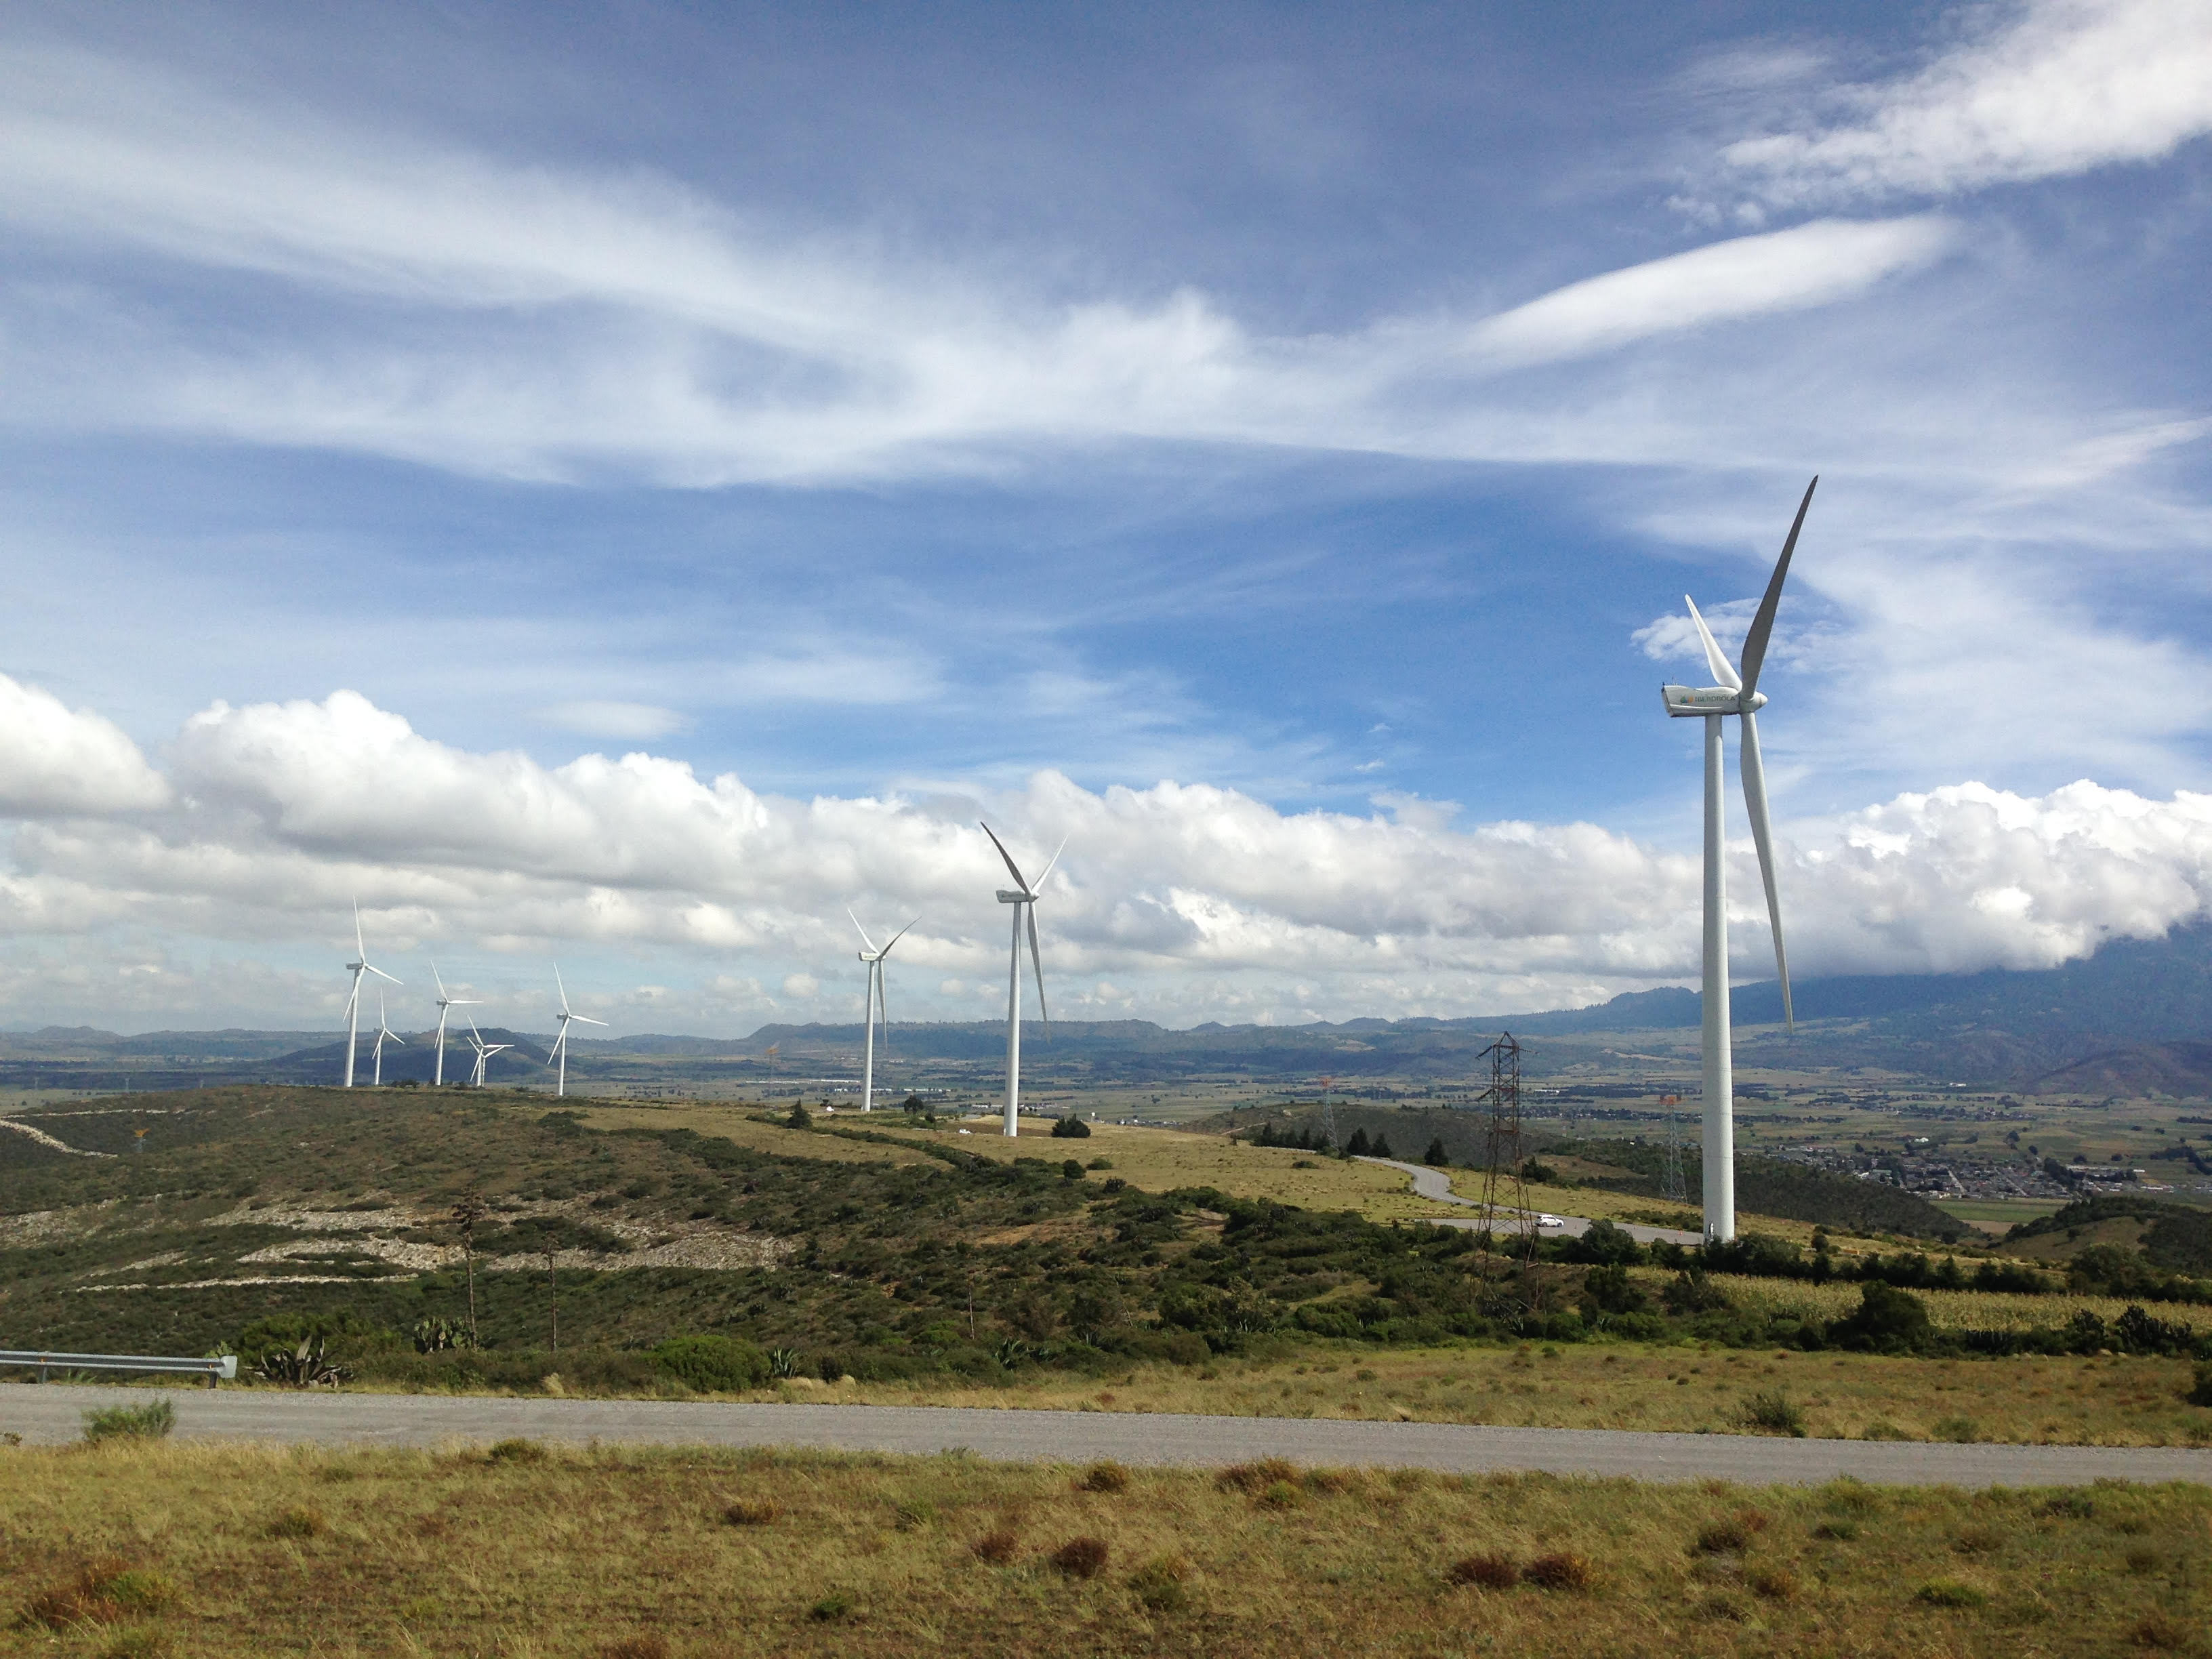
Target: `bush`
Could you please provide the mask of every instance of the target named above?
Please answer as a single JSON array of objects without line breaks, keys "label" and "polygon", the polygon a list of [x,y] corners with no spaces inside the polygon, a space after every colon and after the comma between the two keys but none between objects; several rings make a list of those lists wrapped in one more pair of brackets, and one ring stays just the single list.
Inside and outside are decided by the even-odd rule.
[{"label": "bush", "polygon": [[1522,1575],[1518,1564],[1510,1555],[1495,1552],[1462,1559],[1454,1563],[1448,1571],[1447,1577],[1455,1585],[1471,1585],[1491,1589],[1510,1589],[1518,1583]]},{"label": "bush", "polygon": [[1586,1557],[1570,1552],[1559,1552],[1533,1559],[1522,1571],[1522,1579],[1544,1589],[1559,1591],[1586,1591],[1595,1581],[1592,1565]]},{"label": "bush", "polygon": [[1707,1523],[1699,1529],[1693,1546],[1694,1553],[1711,1554],[1739,1553],[1747,1547],[1750,1540],[1750,1529],[1741,1519],[1729,1518]]},{"label": "bush", "polygon": [[1861,1285],[1861,1305],[1856,1311],[1827,1327],[1826,1340],[1835,1346],[1887,1353],[1919,1352],[1930,1346],[1935,1334],[1923,1303],[1917,1296],[1872,1279]]},{"label": "bush", "polygon": [[1079,1139],[1090,1138],[1092,1133],[1088,1124],[1072,1110],[1068,1114],[1055,1121],[1050,1132],[1051,1139]]},{"label": "bush", "polygon": [[522,1437],[508,1437],[495,1443],[487,1451],[487,1460],[492,1463],[521,1466],[534,1465],[544,1462],[548,1455],[545,1448],[538,1442]]},{"label": "bush", "polygon": [[1740,1410],[1740,1419],[1746,1426],[1765,1432],[1803,1438],[1808,1432],[1803,1413],[1779,1389],[1770,1392],[1754,1393],[1749,1395]]},{"label": "bush", "polygon": [[1052,1565],[1068,1577],[1084,1579],[1094,1577],[1105,1568],[1109,1554],[1109,1547],[1103,1539],[1084,1534],[1070,1540],[1052,1553],[1049,1559]]},{"label": "bush", "polygon": [[768,1381],[771,1370],[768,1355],[750,1341],[717,1335],[684,1335],[667,1339],[647,1353],[656,1370],[698,1391],[738,1392],[761,1386]]},{"label": "bush", "polygon": [[1085,1171],[1084,1165],[1079,1161],[1072,1158],[1064,1161],[1061,1165],[1061,1175],[1064,1181],[1073,1182],[1084,1179]]},{"label": "bush", "polygon": [[1012,1528],[1002,1527],[986,1534],[972,1546],[973,1552],[980,1559],[993,1565],[1003,1565],[1013,1559],[1018,1550],[1019,1538]]},{"label": "bush", "polygon": [[1793,1598],[1800,1587],[1795,1575],[1784,1568],[1769,1565],[1754,1569],[1746,1574],[1746,1582],[1755,1593],[1768,1600],[1783,1601]]},{"label": "bush", "polygon": [[84,1437],[88,1443],[96,1443],[112,1439],[162,1438],[172,1433],[177,1418],[173,1402],[165,1397],[141,1407],[121,1406],[88,1410],[83,1413]]},{"label": "bush", "polygon": [[1116,1493],[1125,1491],[1130,1484],[1129,1472],[1122,1465],[1109,1460],[1092,1464],[1077,1483],[1079,1490],[1099,1493]]},{"label": "bush", "polygon": [[271,1539],[289,1540],[307,1539],[320,1536],[328,1530],[328,1522],[319,1510],[308,1507],[295,1507],[283,1511],[270,1520],[264,1528],[264,1534]]},{"label": "bush", "polygon": [[1161,1556],[1150,1560],[1132,1574],[1128,1583],[1141,1605],[1155,1613],[1183,1611],[1189,1601],[1188,1583],[1188,1564],[1180,1556]]},{"label": "bush", "polygon": [[1431,1167],[1443,1167],[1449,1164],[1449,1156],[1441,1139],[1439,1135],[1434,1138],[1423,1156],[1422,1163]]},{"label": "bush", "polygon": [[160,1572],[131,1567],[118,1558],[105,1558],[86,1565],[64,1581],[33,1596],[18,1614],[18,1626],[60,1631],[78,1624],[112,1622],[128,1617],[158,1612],[178,1599],[173,1583]]},{"label": "bush", "polygon": [[2185,1396],[2186,1402],[2195,1406],[2212,1407],[2212,1361],[2204,1361],[2196,1364],[2192,1388]]},{"label": "bush", "polygon": [[1110,1159],[1103,1157],[1097,1157],[1091,1159],[1085,1166],[1088,1170],[1094,1171],[1110,1170],[1114,1166]]},{"label": "bush", "polygon": [[1926,1605],[1948,1608],[1971,1608],[1984,1606],[1988,1599],[1984,1592],[1961,1581],[1946,1578],[1935,1578],[1923,1583],[1914,1591],[1914,1599]]},{"label": "bush", "polygon": [[1254,1463],[1227,1466],[1218,1472],[1215,1478],[1216,1487],[1224,1491],[1233,1490],[1249,1494],[1261,1492],[1274,1485],[1296,1481],[1298,1473],[1297,1467],[1285,1459],[1266,1458]]},{"label": "bush", "polygon": [[842,1619],[850,1612],[852,1605],[850,1598],[842,1592],[834,1592],[817,1600],[809,1609],[809,1618],[817,1622],[831,1622]]},{"label": "bush", "polygon": [[782,1509],[779,1503],[768,1498],[737,1498],[727,1504],[723,1511],[723,1519],[726,1525],[752,1527],[771,1525],[781,1517]]}]

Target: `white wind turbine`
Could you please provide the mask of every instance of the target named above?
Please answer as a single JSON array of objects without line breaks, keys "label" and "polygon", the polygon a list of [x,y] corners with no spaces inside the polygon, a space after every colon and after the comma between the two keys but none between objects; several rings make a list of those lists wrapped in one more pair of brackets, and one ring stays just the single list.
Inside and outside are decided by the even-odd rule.
[{"label": "white wind turbine", "polygon": [[443,1074],[443,1060],[448,1011],[453,1006],[479,1006],[479,1000],[452,998],[444,987],[433,961],[432,964],[438,991],[437,1006],[439,1012],[436,1041],[434,1086],[442,1086]]},{"label": "white wind turbine", "polygon": [[354,907],[356,931],[357,957],[347,964],[353,981],[347,1006],[348,1039],[343,1071],[343,1087],[354,1087],[360,994],[364,975],[374,974],[396,985],[403,982],[367,962],[356,899]]},{"label": "white wind turbine", "polygon": [[556,1085],[556,1097],[565,1097],[565,1077],[566,1048],[571,1021],[605,1026],[606,1022],[574,1013],[568,1007],[563,984],[556,963],[556,986],[560,991],[561,1010],[558,1015],[558,1029],[555,1043],[549,1059],[558,1065],[558,1082]]},{"label": "white wind turbine", "polygon": [[1735,1237],[1732,1052],[1724,866],[1723,718],[1733,714],[1741,720],[1741,780],[1767,903],[1786,1026],[1795,1030],[1765,783],[1754,715],[1769,700],[1756,689],[1789,567],[1818,478],[1808,485],[1741,653],[1741,672],[1730,666],[1692,601],[1685,597],[1717,686],[1698,689],[1671,684],[1662,687],[1662,698],[1669,717],[1705,719],[1703,952],[1702,1002],[1704,1233],[1707,1241],[1725,1242]]},{"label": "white wind turbine", "polygon": [[373,1085],[378,1087],[381,1087],[381,1058],[384,1044],[387,1040],[405,1047],[404,1041],[389,1030],[383,993],[380,988],[380,1024],[373,1051],[374,1058]]},{"label": "white wind turbine", "polygon": [[982,825],[1016,882],[1016,890],[998,890],[997,901],[1013,906],[1009,988],[1006,1091],[1003,1133],[1010,1137],[1018,1135],[1020,1025],[1020,962],[1024,922],[1038,988],[1040,1012],[1048,1032],[1049,1022],[1043,985],[1034,906],[1065,845],[1065,838],[1034,886],[1024,878],[994,832]]},{"label": "white wind turbine", "polygon": [[867,967],[867,1000],[865,1042],[863,1112],[872,1111],[873,1061],[875,1055],[875,1033],[878,1017],[882,1019],[886,1050],[888,1043],[888,1016],[884,997],[884,963],[894,945],[920,919],[908,922],[878,951],[848,907],[848,915],[867,948],[858,957]]},{"label": "white wind turbine", "polygon": [[470,1019],[470,1040],[476,1054],[471,1075],[471,1087],[486,1087],[486,1066],[489,1057],[509,1048],[509,1044],[486,1044],[476,1027],[471,1016]]}]

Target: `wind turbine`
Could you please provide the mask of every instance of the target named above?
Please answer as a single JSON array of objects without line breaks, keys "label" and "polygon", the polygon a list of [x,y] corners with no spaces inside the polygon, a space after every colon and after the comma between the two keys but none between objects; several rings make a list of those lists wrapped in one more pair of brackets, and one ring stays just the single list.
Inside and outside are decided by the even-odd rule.
[{"label": "wind turbine", "polygon": [[381,1056],[384,1045],[387,1040],[405,1046],[404,1041],[388,1029],[384,994],[380,988],[380,1025],[374,1048],[374,1063],[373,1083],[374,1086],[381,1087]]},{"label": "wind turbine", "polygon": [[1732,1051],[1724,865],[1723,718],[1736,714],[1741,724],[1741,767],[1747,807],[1757,849],[1771,930],[1786,1027],[1795,1029],[1779,908],[1765,781],[1754,716],[1768,700],[1756,687],[1791,558],[1818,479],[1816,476],[1808,488],[1740,654],[1741,672],[1730,666],[1694,604],[1685,597],[1717,685],[1701,689],[1670,684],[1662,687],[1668,715],[1705,720],[1703,952],[1702,1000],[1704,1235],[1708,1242],[1725,1242],[1735,1237]]},{"label": "wind turbine", "polygon": [[470,1038],[476,1054],[471,1077],[471,1087],[486,1087],[486,1065],[489,1057],[509,1048],[509,1044],[485,1044],[475,1025],[471,1016],[470,1022]]},{"label": "wind turbine", "polygon": [[560,990],[561,1009],[558,1018],[558,1031],[549,1060],[557,1063],[559,1069],[556,1097],[565,1097],[565,1076],[566,1047],[571,1021],[604,1026],[608,1023],[574,1013],[569,1010],[565,994],[565,988],[556,963],[556,986]]},{"label": "wind turbine", "polygon": [[1034,886],[1024,878],[994,832],[982,825],[1016,882],[1016,890],[998,890],[997,901],[1013,906],[1009,988],[1006,1089],[1003,1133],[1008,1137],[1018,1136],[1019,1053],[1020,1049],[1020,957],[1025,922],[1038,989],[1040,1012],[1048,1032],[1049,1021],[1044,991],[1034,905],[1066,845],[1065,838]]},{"label": "wind turbine", "polygon": [[353,906],[356,927],[357,958],[346,965],[354,977],[347,1006],[348,1039],[343,1072],[343,1087],[354,1087],[360,991],[363,976],[368,974],[374,974],[396,985],[403,982],[367,962],[356,899]]},{"label": "wind turbine", "polygon": [[437,1029],[434,1086],[442,1086],[443,1073],[443,1057],[448,1010],[455,1006],[480,1006],[478,999],[453,999],[443,986],[433,960],[434,980],[437,983],[439,1018]]},{"label": "wind turbine", "polygon": [[848,906],[848,915],[867,946],[858,957],[867,967],[867,1000],[865,1043],[863,1113],[872,1111],[872,1079],[876,1024],[879,1013],[883,1023],[886,1050],[888,1043],[888,1016],[884,997],[884,962],[903,933],[919,922],[918,917],[899,931],[878,951]]}]

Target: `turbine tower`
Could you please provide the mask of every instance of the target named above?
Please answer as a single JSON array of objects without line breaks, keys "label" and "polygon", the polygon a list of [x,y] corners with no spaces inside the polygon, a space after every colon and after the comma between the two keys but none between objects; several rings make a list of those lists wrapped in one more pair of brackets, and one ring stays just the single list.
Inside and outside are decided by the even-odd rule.
[{"label": "turbine tower", "polygon": [[381,1058],[384,1044],[387,1040],[405,1047],[404,1041],[389,1030],[386,1010],[384,994],[380,988],[380,1024],[373,1051],[374,1056],[373,1085],[378,1087],[381,1087]]},{"label": "turbine tower", "polygon": [[1735,1237],[1732,1063],[1724,861],[1723,718],[1736,714],[1741,726],[1741,766],[1746,803],[1758,854],[1774,945],[1786,1027],[1795,1029],[1778,894],[1767,801],[1754,713],[1769,701],[1756,688],[1789,567],[1818,478],[1808,485],[1740,654],[1741,672],[1730,666],[1693,602],[1685,598],[1717,685],[1701,689],[1670,684],[1662,687],[1668,715],[1705,720],[1702,1028],[1704,1235],[1708,1242],[1725,1242]]},{"label": "turbine tower", "polygon": [[479,1000],[467,999],[453,999],[443,986],[433,960],[434,980],[437,983],[439,1018],[436,1036],[434,1086],[443,1086],[443,1059],[448,1010],[456,1006],[479,1006]]},{"label": "turbine tower", "polygon": [[876,1024],[879,1014],[882,1020],[886,1049],[888,1042],[888,1017],[884,998],[884,962],[903,933],[919,922],[916,917],[878,951],[848,907],[848,915],[867,946],[858,957],[867,967],[867,1000],[865,1042],[863,1112],[872,1111],[872,1080]]},{"label": "turbine tower", "polygon": [[1064,840],[1035,885],[1027,881],[999,838],[986,823],[982,826],[1015,880],[1016,890],[998,890],[997,901],[1013,906],[1009,988],[1006,1087],[1003,1133],[1017,1137],[1019,1096],[1018,1076],[1020,1046],[1020,960],[1025,921],[1039,995],[1040,1013],[1048,1032],[1049,1022],[1042,980],[1034,906],[1066,843]]},{"label": "turbine tower", "polygon": [[347,1008],[348,1039],[343,1071],[343,1087],[354,1087],[360,993],[364,975],[374,974],[396,985],[402,982],[367,962],[356,899],[354,904],[356,933],[357,957],[346,965],[353,978]]},{"label": "turbine tower", "polygon": [[486,1065],[489,1057],[509,1048],[509,1044],[486,1044],[475,1026],[472,1017],[470,1020],[470,1039],[475,1052],[475,1059],[471,1079],[471,1086],[481,1088],[486,1085]]},{"label": "turbine tower", "polygon": [[556,1097],[565,1097],[565,1077],[566,1048],[571,1021],[604,1026],[608,1023],[574,1013],[569,1010],[565,994],[565,988],[556,963],[556,986],[560,991],[561,1010],[558,1015],[558,1030],[550,1059],[559,1066]]}]

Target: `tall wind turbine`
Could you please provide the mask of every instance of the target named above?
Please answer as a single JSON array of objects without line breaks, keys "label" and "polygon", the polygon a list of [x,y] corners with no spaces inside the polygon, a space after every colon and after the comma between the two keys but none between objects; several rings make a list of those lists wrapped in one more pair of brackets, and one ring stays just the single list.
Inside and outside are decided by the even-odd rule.
[{"label": "tall wind turbine", "polygon": [[486,1044],[476,1027],[471,1016],[470,1019],[470,1039],[476,1054],[471,1076],[471,1086],[481,1088],[486,1085],[486,1066],[489,1057],[509,1048],[510,1044]]},{"label": "tall wind turbine", "polygon": [[864,1069],[863,1113],[872,1111],[872,1080],[876,1024],[879,1014],[882,1020],[886,1049],[888,1042],[888,1016],[884,997],[884,962],[904,933],[918,923],[919,917],[904,927],[878,951],[848,906],[848,913],[866,948],[859,956],[867,970],[867,997]]},{"label": "tall wind turbine", "polygon": [[380,988],[380,1021],[378,1032],[373,1050],[374,1059],[373,1085],[378,1087],[381,1087],[381,1058],[384,1044],[387,1040],[405,1047],[404,1041],[389,1030],[386,1009],[384,994]]},{"label": "tall wind turbine", "polygon": [[354,907],[356,931],[357,957],[346,965],[354,977],[347,1006],[348,1039],[343,1071],[343,1087],[354,1087],[360,993],[364,975],[374,974],[396,985],[402,982],[367,962],[356,899]]},{"label": "tall wind turbine", "polygon": [[479,1006],[479,1000],[452,998],[444,987],[433,961],[432,965],[438,992],[436,1005],[439,1011],[439,1020],[437,1028],[434,1086],[442,1086],[443,1074],[443,1060],[448,1011],[455,1006]]},{"label": "tall wind turbine", "polygon": [[1710,1243],[1735,1237],[1732,1063],[1724,861],[1723,718],[1732,714],[1741,718],[1742,783],[1767,903],[1786,1026],[1795,1029],[1755,712],[1769,701],[1756,688],[1791,558],[1818,479],[1808,487],[1741,653],[1741,672],[1730,666],[1693,602],[1685,597],[1718,686],[1699,689],[1671,684],[1662,687],[1668,715],[1705,720],[1703,974],[1702,984],[1704,1235]]},{"label": "tall wind turbine", "polygon": [[998,890],[997,901],[1013,906],[1009,988],[1006,1090],[1003,1133],[1017,1137],[1019,1095],[1018,1073],[1020,1048],[1020,959],[1025,923],[1038,990],[1040,1013],[1048,1030],[1049,1022],[1044,991],[1034,906],[1065,845],[1065,839],[1034,886],[1024,878],[1004,846],[987,823],[982,825],[1017,884],[1015,890]]},{"label": "tall wind turbine", "polygon": [[565,988],[556,963],[556,986],[560,991],[561,1010],[558,1015],[558,1030],[550,1060],[556,1063],[559,1068],[556,1097],[565,1097],[566,1046],[571,1022],[578,1022],[604,1026],[608,1023],[574,1013],[569,1008],[565,996]]}]

